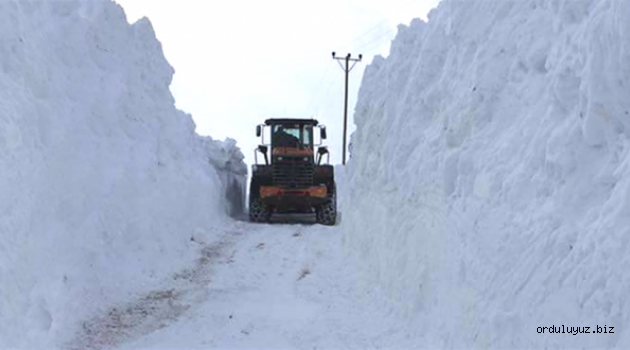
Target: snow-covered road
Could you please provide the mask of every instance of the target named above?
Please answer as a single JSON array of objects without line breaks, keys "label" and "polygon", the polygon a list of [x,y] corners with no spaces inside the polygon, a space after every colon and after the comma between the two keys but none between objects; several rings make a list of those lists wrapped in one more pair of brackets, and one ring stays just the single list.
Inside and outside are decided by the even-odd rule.
[{"label": "snow-covered road", "polygon": [[293,225],[289,224],[257,225],[236,221],[218,241],[206,244],[196,265],[149,295],[121,306],[100,319],[91,321],[87,331],[73,347],[89,348],[148,349],[347,349],[389,348],[394,344],[401,345],[402,329],[378,310],[384,310],[368,302],[370,290],[360,287],[358,272],[345,262],[342,246],[342,238],[338,229],[316,225]]}]

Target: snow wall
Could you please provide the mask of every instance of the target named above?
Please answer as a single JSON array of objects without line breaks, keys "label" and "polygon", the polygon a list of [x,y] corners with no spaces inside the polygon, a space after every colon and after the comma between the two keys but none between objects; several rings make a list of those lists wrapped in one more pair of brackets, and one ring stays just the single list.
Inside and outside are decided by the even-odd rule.
[{"label": "snow wall", "polygon": [[[602,0],[579,0],[457,1],[445,0],[430,13],[428,22],[413,20],[409,26],[400,26],[388,58],[376,57],[365,71],[354,116],[358,130],[352,135],[352,157],[347,172],[342,226],[348,246],[367,271],[366,288],[377,288],[387,297],[384,305],[409,320],[409,335],[418,339],[418,347],[437,348],[527,349],[531,348],[630,348],[630,154],[630,1]],[[614,326],[613,334],[541,334],[538,327],[564,326],[579,327]]]},{"label": "snow wall", "polygon": [[[235,214],[242,199],[235,191],[243,193],[247,169],[233,140],[224,143],[197,136],[190,116],[176,109],[169,87],[174,71],[165,59],[150,23],[145,18],[130,26],[121,7],[108,0],[23,1],[3,0],[0,7],[0,348],[54,349],[64,343],[85,318],[116,302],[143,291],[198,257],[198,245],[191,241],[191,235],[203,235],[228,221],[228,212]],[[225,201],[227,193],[233,202]]]}]

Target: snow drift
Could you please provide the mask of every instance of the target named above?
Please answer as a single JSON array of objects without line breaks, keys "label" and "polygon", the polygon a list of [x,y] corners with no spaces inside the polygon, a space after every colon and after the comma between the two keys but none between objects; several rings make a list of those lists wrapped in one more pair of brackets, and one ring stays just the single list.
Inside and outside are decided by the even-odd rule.
[{"label": "snow drift", "polygon": [[[236,189],[242,192],[247,170],[233,141],[223,143],[196,136],[190,116],[176,109],[169,87],[174,72],[165,59],[150,23],[145,18],[130,26],[121,7],[108,0],[34,1],[7,0],[0,2],[0,207],[0,348],[54,348],[66,340],[81,320],[97,310],[147,288],[196,257],[190,238],[226,221],[228,211],[235,213],[239,204],[226,205],[225,195]],[[238,203],[239,195],[229,194]]]},{"label": "snow drift", "polygon": [[[429,21],[413,20],[409,26],[401,26],[387,58],[376,57],[365,72],[354,117],[358,129],[352,136],[353,152],[348,172],[343,224],[347,243],[369,270],[366,286],[377,285],[387,295],[390,307],[410,320],[409,332],[419,339],[418,346],[433,348],[629,348],[630,303],[626,300],[630,284],[630,1],[594,0],[444,1],[429,15]],[[541,334],[542,327],[614,327],[614,334]]]}]

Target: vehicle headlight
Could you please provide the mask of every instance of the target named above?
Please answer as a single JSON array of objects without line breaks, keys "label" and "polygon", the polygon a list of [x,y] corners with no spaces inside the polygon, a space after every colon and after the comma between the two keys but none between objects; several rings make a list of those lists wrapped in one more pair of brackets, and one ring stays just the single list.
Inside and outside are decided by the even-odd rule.
[{"label": "vehicle headlight", "polygon": [[281,156],[277,158],[279,160],[277,161],[282,161],[283,160],[283,156],[282,158]]},{"label": "vehicle headlight", "polygon": [[252,173],[257,171],[257,164],[256,166],[255,164],[251,166],[252,172]]}]

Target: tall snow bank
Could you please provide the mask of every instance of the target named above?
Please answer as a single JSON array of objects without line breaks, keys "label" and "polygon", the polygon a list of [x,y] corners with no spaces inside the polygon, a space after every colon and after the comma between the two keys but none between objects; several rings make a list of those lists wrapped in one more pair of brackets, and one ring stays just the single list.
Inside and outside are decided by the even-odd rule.
[{"label": "tall snow bank", "polygon": [[247,170],[242,161],[243,156],[233,142],[224,143],[197,137],[191,117],[176,109],[169,87],[174,71],[165,59],[150,23],[145,18],[130,26],[121,8],[109,0],[32,1],[7,0],[0,3],[0,348],[54,348],[62,344],[85,317],[112,303],[126,299],[183,266],[196,257],[190,237],[227,222],[226,192],[244,180]]},{"label": "tall snow bank", "polygon": [[[417,346],[448,348],[630,348],[630,303],[627,299],[630,281],[630,1],[584,0],[455,1],[445,0],[430,14],[428,23],[416,19],[408,26],[401,26],[388,58],[376,57],[365,72],[355,112],[357,130],[352,137],[353,153],[347,176],[348,196],[343,212],[346,241],[369,271],[368,286],[378,286],[396,310],[410,319],[412,336],[425,339]],[[614,327],[614,334],[540,334],[541,327],[575,327]]]}]

